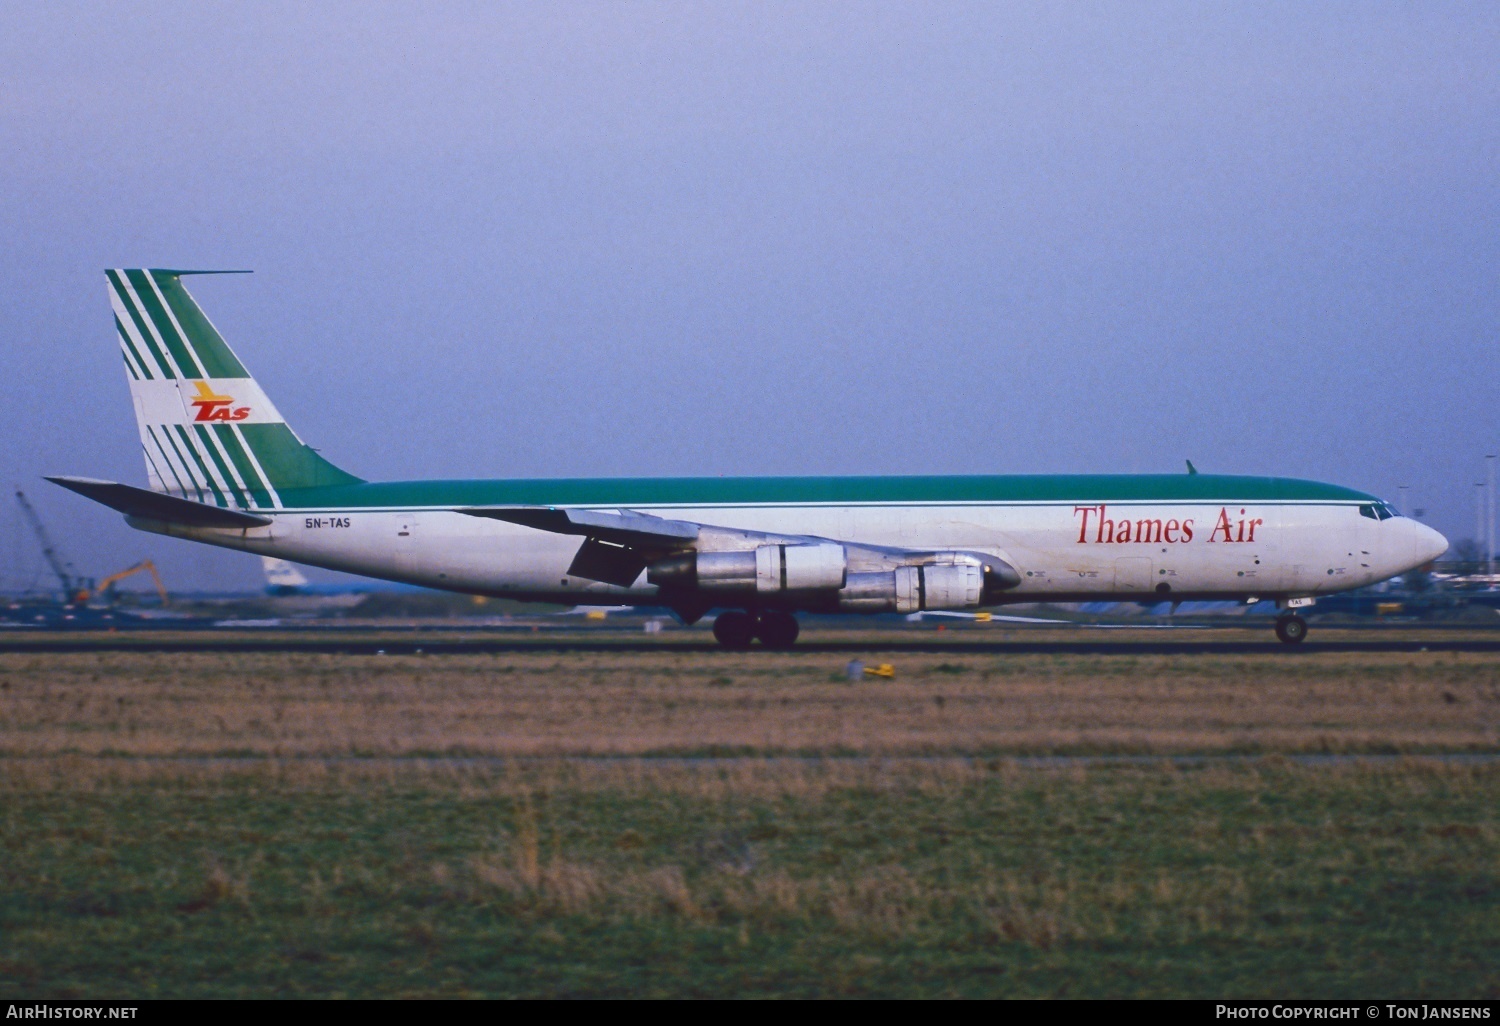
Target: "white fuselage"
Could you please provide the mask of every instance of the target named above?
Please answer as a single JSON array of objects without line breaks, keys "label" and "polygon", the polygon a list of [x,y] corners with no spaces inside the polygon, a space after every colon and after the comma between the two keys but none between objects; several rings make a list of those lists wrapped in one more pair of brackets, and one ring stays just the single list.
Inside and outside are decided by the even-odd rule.
[{"label": "white fuselage", "polygon": [[[1370,519],[1355,502],[1294,501],[1245,503],[1124,501],[1103,503],[999,502],[828,504],[756,504],[634,507],[658,516],[753,531],[812,536],[913,550],[956,550],[992,554],[1015,568],[1021,583],[1003,594],[1002,602],[1073,601],[1097,598],[1278,598],[1311,596],[1365,586],[1433,560],[1446,545],[1439,534],[1408,518]],[[447,509],[305,509],[263,512],[273,520],[269,526],[242,530],[193,528],[132,519],[142,529],[347,572],[441,589],[539,601],[602,604],[649,604],[658,593],[643,572],[632,586],[620,587],[568,575],[582,540]]]}]

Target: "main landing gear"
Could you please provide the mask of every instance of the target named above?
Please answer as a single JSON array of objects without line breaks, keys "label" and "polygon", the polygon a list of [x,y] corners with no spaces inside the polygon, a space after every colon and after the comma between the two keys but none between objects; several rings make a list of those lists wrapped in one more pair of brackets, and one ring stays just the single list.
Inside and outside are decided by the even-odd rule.
[{"label": "main landing gear", "polygon": [[1307,635],[1308,625],[1305,619],[1294,613],[1283,613],[1277,617],[1275,627],[1276,635],[1281,642],[1288,644],[1297,644],[1302,642]]},{"label": "main landing gear", "polygon": [[748,649],[755,638],[759,639],[767,649],[791,649],[799,634],[799,624],[792,614],[777,610],[766,610],[755,617],[744,611],[727,611],[716,617],[713,624],[713,632],[720,645],[728,649]]}]

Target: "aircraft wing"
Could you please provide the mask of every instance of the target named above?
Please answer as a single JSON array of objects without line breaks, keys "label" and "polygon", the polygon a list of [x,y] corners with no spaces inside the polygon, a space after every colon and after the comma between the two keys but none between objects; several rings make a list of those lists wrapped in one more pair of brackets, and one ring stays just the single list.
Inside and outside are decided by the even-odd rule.
[{"label": "aircraft wing", "polygon": [[830,538],[773,534],[663,518],[626,509],[611,512],[542,506],[464,507],[457,512],[503,521],[557,534],[579,536],[584,539],[568,571],[569,575],[629,588],[649,565],[663,570],[663,561],[680,561],[688,553],[697,553],[699,558],[728,554],[750,555],[760,546],[837,548],[841,550],[840,561],[848,572],[890,571],[897,567],[959,561],[983,567],[983,573],[1000,588],[1018,585],[1020,577],[1008,562],[992,554],[940,550],[930,551],[848,542]]},{"label": "aircraft wing", "polygon": [[269,518],[251,513],[219,507],[119,483],[87,478],[58,476],[45,479],[129,516],[196,527],[251,528],[264,526],[272,523]]},{"label": "aircraft wing", "polygon": [[510,507],[472,507],[459,509],[464,514],[503,521],[562,535],[582,536],[584,540],[568,571],[570,575],[629,588],[652,560],[673,552],[693,547],[700,537],[700,524],[676,521],[628,510],[614,512],[538,506],[514,506]]},{"label": "aircraft wing", "polygon": [[471,507],[458,510],[468,515],[500,520],[554,533],[595,538],[618,545],[654,549],[672,549],[687,548],[698,539],[700,524],[677,521],[626,510],[616,512],[536,506]]}]

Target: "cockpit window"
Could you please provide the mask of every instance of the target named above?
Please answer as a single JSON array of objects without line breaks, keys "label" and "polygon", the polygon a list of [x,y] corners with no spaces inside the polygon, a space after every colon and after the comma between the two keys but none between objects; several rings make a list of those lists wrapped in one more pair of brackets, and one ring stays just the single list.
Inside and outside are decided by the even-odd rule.
[{"label": "cockpit window", "polygon": [[1359,509],[1360,515],[1372,519],[1383,521],[1401,516],[1392,506],[1384,502],[1360,505]]},{"label": "cockpit window", "polygon": [[1361,516],[1374,520],[1382,519],[1377,515],[1376,506],[1372,504],[1366,504],[1359,507],[1359,512]]}]

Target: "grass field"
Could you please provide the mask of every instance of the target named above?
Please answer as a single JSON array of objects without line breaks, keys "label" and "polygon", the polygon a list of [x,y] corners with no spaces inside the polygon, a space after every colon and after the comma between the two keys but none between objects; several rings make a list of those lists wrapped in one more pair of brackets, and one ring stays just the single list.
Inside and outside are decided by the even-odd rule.
[{"label": "grass field", "polygon": [[[377,657],[117,653],[0,656],[0,991],[9,996],[484,995],[1500,996],[1500,762],[1433,758],[1433,754],[1500,752],[1500,656],[1452,653],[1204,656],[880,656],[898,664],[894,682],[848,684],[830,655],[662,653]],[[1251,754],[1233,761],[1027,764],[1017,756]],[[1370,760],[1303,762],[1315,753],[1375,754]]]},{"label": "grass field", "polygon": [[847,656],[826,653],[602,652],[432,656],[100,652],[64,655],[0,654],[0,755],[361,755],[803,754],[966,755],[1069,753],[1147,754],[1297,752],[1390,753],[1500,751],[1500,653],[1288,653],[1273,648],[1263,655],[1069,655],[873,654],[866,661],[894,661],[897,677],[850,686],[842,671]]}]

